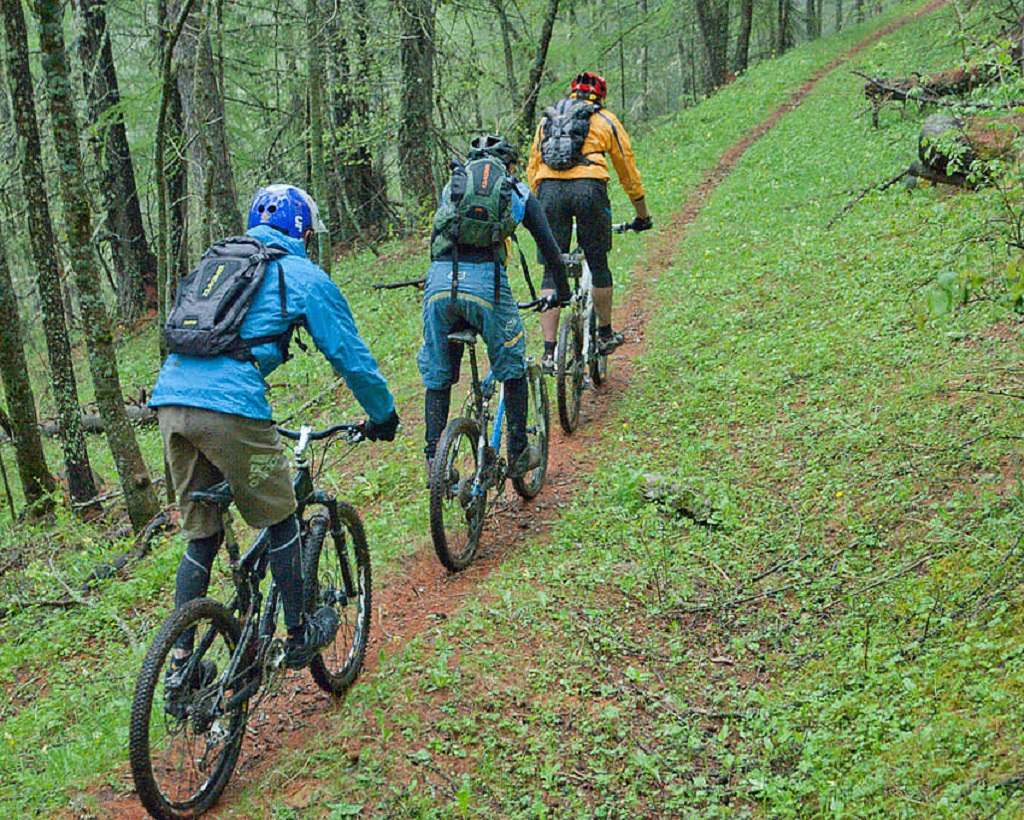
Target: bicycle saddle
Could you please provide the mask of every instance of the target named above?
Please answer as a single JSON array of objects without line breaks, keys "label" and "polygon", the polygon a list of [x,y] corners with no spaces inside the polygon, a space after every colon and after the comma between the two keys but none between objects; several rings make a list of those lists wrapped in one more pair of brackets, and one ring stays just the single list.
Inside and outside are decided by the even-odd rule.
[{"label": "bicycle saddle", "polygon": [[233,494],[229,484],[225,481],[215,485],[207,490],[190,492],[189,499],[195,502],[211,504],[225,508],[231,504],[233,499]]},{"label": "bicycle saddle", "polygon": [[475,344],[477,338],[475,330],[469,329],[465,329],[460,331],[450,333],[446,336],[450,341],[471,346]]}]

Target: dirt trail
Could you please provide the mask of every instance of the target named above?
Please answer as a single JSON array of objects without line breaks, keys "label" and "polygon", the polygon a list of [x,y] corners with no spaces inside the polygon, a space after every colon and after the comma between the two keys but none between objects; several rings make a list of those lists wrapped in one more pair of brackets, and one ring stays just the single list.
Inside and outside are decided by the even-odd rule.
[{"label": "dirt trail", "polygon": [[[616,409],[618,395],[627,388],[634,374],[633,360],[644,351],[644,338],[650,307],[650,288],[674,263],[674,250],[715,189],[723,182],[746,151],[813,91],[822,78],[889,33],[945,5],[947,0],[933,1],[872,33],[813,74],[791,97],[726,151],[714,168],[706,174],[681,208],[666,220],[667,224],[646,241],[646,258],[634,268],[632,292],[616,307],[616,326],[624,329],[628,342],[611,358],[608,382],[599,390],[585,392],[579,428],[571,437],[563,435],[557,421],[553,382],[549,382],[553,427],[547,481],[538,499],[522,503],[509,487],[506,496],[494,505],[486,522],[480,551],[473,565],[457,575],[449,576],[436,559],[427,534],[419,549],[402,563],[386,584],[375,583],[372,629],[362,679],[375,675],[381,649],[394,652],[415,637],[428,633],[460,608],[461,604],[493,570],[530,540],[546,538],[550,528],[590,474],[589,454]],[[205,817],[229,816],[234,788],[246,781],[246,773],[271,768],[283,750],[303,748],[316,733],[336,722],[337,711],[304,672],[288,672],[278,695],[266,701],[249,722],[256,731],[246,739],[242,758],[220,803]],[[131,773],[124,769],[119,790],[106,787],[97,794],[99,814],[67,816],[103,820],[145,820],[148,816],[131,792]],[[426,494],[415,502],[426,503]]]}]

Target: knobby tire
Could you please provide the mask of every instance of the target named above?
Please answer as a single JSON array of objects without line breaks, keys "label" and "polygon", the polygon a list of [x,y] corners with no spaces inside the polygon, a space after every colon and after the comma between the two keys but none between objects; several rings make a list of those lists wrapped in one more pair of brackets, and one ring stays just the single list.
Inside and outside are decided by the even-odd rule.
[{"label": "knobby tire", "polygon": [[589,323],[590,343],[590,351],[588,365],[591,384],[596,388],[601,386],[607,378],[607,355],[598,353],[599,337],[597,325],[596,309],[591,314]]},{"label": "knobby tire", "polygon": [[356,680],[362,665],[368,639],[372,611],[370,554],[362,522],[356,510],[347,503],[337,501],[337,517],[333,527],[328,513],[318,511],[308,521],[303,547],[304,604],[309,613],[324,605],[332,606],[339,617],[339,627],[334,641],[314,657],[310,665],[311,676],[321,689],[335,697],[341,697]]},{"label": "knobby tire", "polygon": [[477,446],[479,435],[477,424],[469,418],[457,417],[448,423],[441,436],[429,476],[430,498],[430,528],[435,551],[441,563],[451,572],[457,572],[469,565],[474,557],[480,540],[486,508],[486,493],[474,496],[472,489],[477,470]]},{"label": "knobby tire", "polygon": [[523,499],[530,500],[540,492],[546,476],[549,447],[550,414],[547,385],[539,366],[535,363],[530,363],[527,370],[528,398],[526,427],[528,446],[539,449],[541,457],[538,466],[521,477],[513,478],[512,483],[515,490]]},{"label": "knobby tire", "polygon": [[[157,820],[181,820],[198,817],[212,807],[225,788],[238,758],[248,715],[248,700],[243,700],[227,713],[218,705],[248,681],[249,670],[239,671],[237,686],[223,680],[230,658],[237,644],[242,627],[225,605],[206,597],[186,603],[166,619],[148,651],[137,679],[131,710],[129,741],[129,758],[136,789],[143,806]],[[195,629],[193,663],[205,658],[217,665],[217,677],[202,687],[174,701],[179,716],[172,715],[164,694],[165,676],[177,638],[188,629]]]},{"label": "knobby tire", "polygon": [[577,311],[573,311],[560,326],[555,362],[556,366],[556,390],[559,421],[565,434],[572,434],[578,426],[585,378],[585,364],[583,360],[583,332],[581,318]]}]

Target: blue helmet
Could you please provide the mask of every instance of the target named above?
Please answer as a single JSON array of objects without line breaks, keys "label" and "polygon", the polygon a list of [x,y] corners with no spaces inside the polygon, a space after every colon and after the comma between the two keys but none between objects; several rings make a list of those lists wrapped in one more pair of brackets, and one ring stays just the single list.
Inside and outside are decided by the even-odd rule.
[{"label": "blue helmet", "polygon": [[287,184],[275,184],[259,188],[253,198],[249,208],[248,223],[249,229],[258,225],[269,225],[295,238],[302,238],[306,231],[312,229],[315,233],[327,230],[320,219],[318,205],[309,194],[299,187]]}]

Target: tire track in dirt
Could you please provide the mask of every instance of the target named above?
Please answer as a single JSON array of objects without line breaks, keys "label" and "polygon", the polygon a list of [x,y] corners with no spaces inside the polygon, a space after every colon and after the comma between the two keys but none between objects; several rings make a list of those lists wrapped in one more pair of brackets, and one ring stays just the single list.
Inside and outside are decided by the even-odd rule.
[{"label": "tire track in dirt", "polygon": [[[713,168],[707,172],[680,209],[669,217],[666,227],[647,241],[645,258],[634,267],[631,291],[616,309],[616,324],[624,329],[628,341],[610,360],[609,379],[601,389],[585,392],[579,427],[572,436],[565,436],[558,425],[553,382],[549,382],[553,432],[546,484],[539,497],[528,503],[517,498],[511,488],[490,508],[477,558],[472,565],[458,575],[448,575],[436,559],[428,532],[418,541],[416,553],[405,556],[383,584],[375,581],[372,629],[361,679],[376,674],[381,651],[395,652],[416,637],[428,634],[460,608],[462,602],[504,561],[533,540],[546,540],[552,525],[591,472],[588,456],[599,440],[604,423],[615,416],[618,394],[626,389],[635,374],[634,359],[643,352],[651,290],[660,275],[671,268],[685,229],[697,219],[713,192],[726,179],[746,151],[808,97],[823,78],[890,33],[944,6],[948,0],[935,0],[873,32],[816,71],[789,98],[727,150]],[[279,696],[267,699],[249,721],[258,734],[245,738],[242,757],[220,802],[205,817],[226,817],[231,814],[232,793],[249,773],[272,767],[285,749],[302,749],[317,733],[335,723],[339,711],[304,672],[285,672]],[[145,820],[148,816],[132,792],[131,776],[126,766],[118,789],[105,786],[97,794],[99,815],[69,814],[77,819],[87,816],[99,820]],[[427,503],[426,492],[415,503]]]}]

